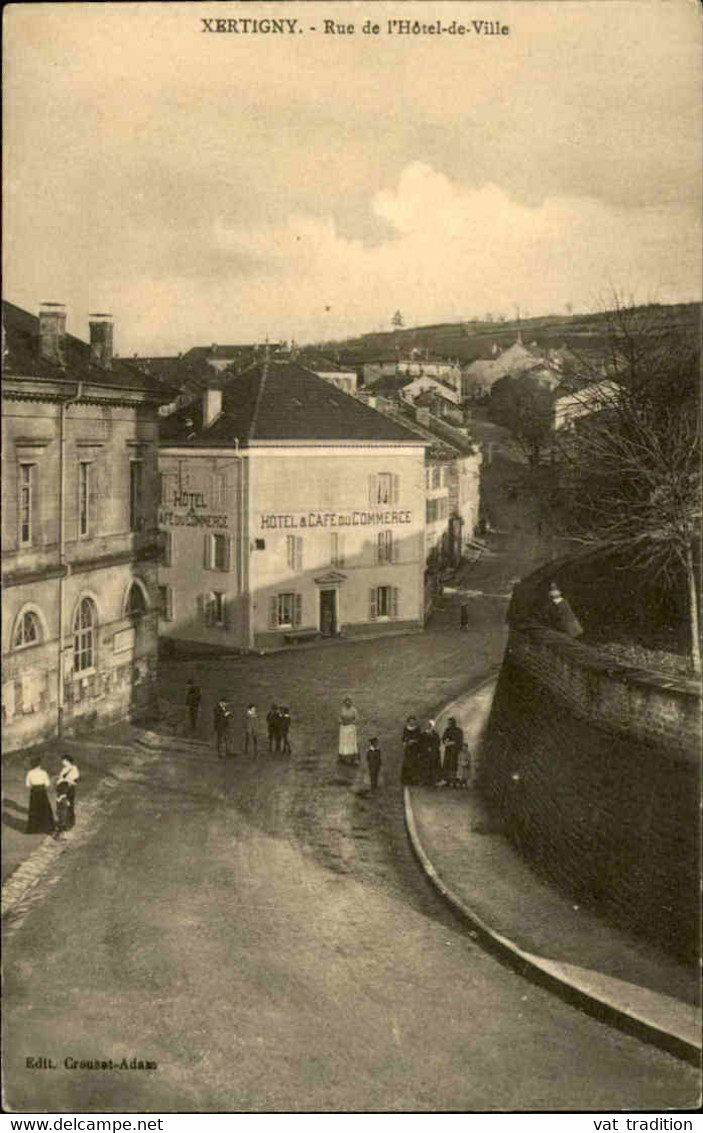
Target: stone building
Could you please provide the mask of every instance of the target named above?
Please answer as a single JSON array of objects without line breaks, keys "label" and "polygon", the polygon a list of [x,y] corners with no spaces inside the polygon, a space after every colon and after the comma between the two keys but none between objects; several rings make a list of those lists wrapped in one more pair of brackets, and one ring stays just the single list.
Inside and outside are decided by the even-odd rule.
[{"label": "stone building", "polygon": [[194,402],[161,421],[161,523],[165,540],[165,560],[160,572],[163,638],[221,649],[265,650],[307,636],[381,632],[424,624],[424,441],[295,362],[276,358],[264,360],[242,375],[223,378],[221,388],[209,388]]},{"label": "stone building", "polygon": [[157,474],[157,407],[165,396],[136,369],[112,357],[112,318],[101,314],[90,319],[90,345],[66,333],[66,315],[62,304],[45,304],[37,317],[9,303],[3,303],[2,472],[3,671],[2,700],[3,745],[6,751],[32,744],[80,724],[86,726],[149,710],[152,704],[157,652],[157,502],[154,490]]}]

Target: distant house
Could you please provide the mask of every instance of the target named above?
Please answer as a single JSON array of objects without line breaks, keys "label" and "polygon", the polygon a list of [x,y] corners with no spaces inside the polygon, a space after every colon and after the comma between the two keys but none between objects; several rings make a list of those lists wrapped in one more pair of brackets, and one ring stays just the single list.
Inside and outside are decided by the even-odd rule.
[{"label": "distant house", "polygon": [[400,376],[407,376],[413,378],[424,376],[439,378],[455,389],[457,393],[461,393],[461,371],[456,362],[448,360],[432,357],[426,352],[414,350],[408,355],[392,354],[380,356],[363,364],[364,385],[373,387],[381,378]]},{"label": "distant house", "polygon": [[606,408],[614,402],[619,387],[613,381],[603,380],[603,381],[591,383],[574,392],[565,393],[556,398],[554,426],[556,430],[566,430],[572,428],[577,420]]},{"label": "distant house", "polygon": [[543,357],[536,344],[526,347],[519,336],[515,343],[502,352],[489,359],[480,359],[465,367],[462,373],[462,397],[467,400],[485,399],[497,382],[505,377],[516,377],[529,371],[537,379],[555,389],[561,379],[562,367]]},{"label": "distant house", "polygon": [[358,384],[358,376],[356,371],[345,368],[332,359],[308,350],[302,349],[294,355],[294,360],[337,388],[351,394],[356,392]]}]

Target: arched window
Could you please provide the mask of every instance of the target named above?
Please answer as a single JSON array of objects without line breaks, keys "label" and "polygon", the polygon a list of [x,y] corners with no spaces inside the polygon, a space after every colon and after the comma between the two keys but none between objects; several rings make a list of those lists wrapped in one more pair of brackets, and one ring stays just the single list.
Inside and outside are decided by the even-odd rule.
[{"label": "arched window", "polygon": [[147,611],[147,605],[143,590],[137,582],[133,582],[128,593],[126,613],[128,617],[142,617]]},{"label": "arched window", "polygon": [[89,598],[83,598],[76,613],[74,621],[74,671],[81,672],[93,667],[95,662],[95,631],[97,622],[94,604]]},{"label": "arched window", "polygon": [[38,643],[41,639],[41,628],[39,620],[36,614],[31,611],[26,611],[19,620],[16,628],[13,643],[13,648],[21,648]]}]

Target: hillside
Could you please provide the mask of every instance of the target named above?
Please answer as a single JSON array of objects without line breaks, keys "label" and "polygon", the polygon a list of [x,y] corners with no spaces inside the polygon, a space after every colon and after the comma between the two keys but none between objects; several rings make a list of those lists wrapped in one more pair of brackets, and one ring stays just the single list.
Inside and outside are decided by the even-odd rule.
[{"label": "hillside", "polygon": [[[455,359],[464,364],[479,358],[489,358],[495,342],[503,349],[515,341],[519,330],[526,345],[534,341],[543,349],[567,345],[577,352],[588,353],[597,352],[604,347],[607,334],[607,311],[582,315],[549,315],[521,320],[490,323],[478,321],[429,325],[368,334],[354,338],[316,344],[320,350],[333,356],[345,365],[357,367],[381,355],[392,355],[397,351],[404,354],[414,348],[442,357]],[[701,303],[671,305],[650,304],[640,309],[643,315],[651,314],[661,329],[679,328],[700,335]]]}]

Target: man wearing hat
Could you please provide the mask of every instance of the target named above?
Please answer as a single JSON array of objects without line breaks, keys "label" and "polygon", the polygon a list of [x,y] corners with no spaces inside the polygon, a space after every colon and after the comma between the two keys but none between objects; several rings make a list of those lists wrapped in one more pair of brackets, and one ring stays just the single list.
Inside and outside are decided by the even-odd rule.
[{"label": "man wearing hat", "polygon": [[547,612],[549,624],[552,628],[573,638],[578,637],[584,633],[583,628],[568,602],[563,596],[559,588],[555,582],[551,582],[549,586],[549,594],[547,606]]}]

